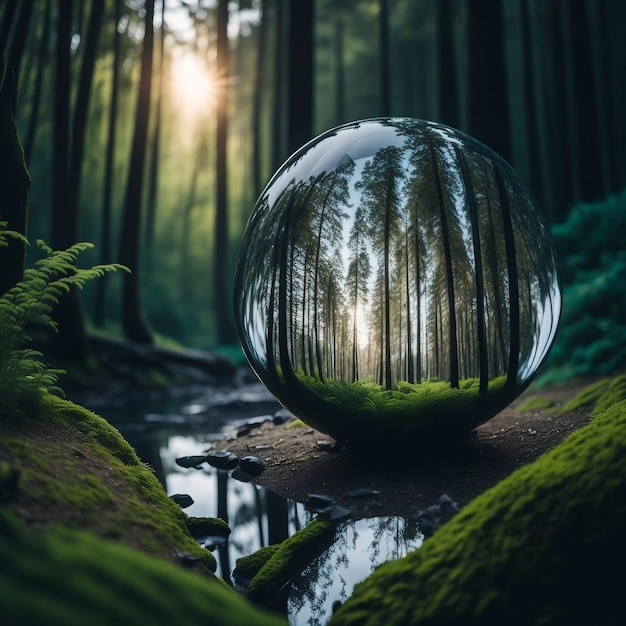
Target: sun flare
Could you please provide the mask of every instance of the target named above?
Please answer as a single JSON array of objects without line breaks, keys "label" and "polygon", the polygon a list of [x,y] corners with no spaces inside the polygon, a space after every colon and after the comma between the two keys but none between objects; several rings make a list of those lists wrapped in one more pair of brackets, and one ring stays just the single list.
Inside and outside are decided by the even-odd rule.
[{"label": "sun flare", "polygon": [[215,94],[215,86],[206,62],[198,54],[188,51],[183,51],[172,59],[171,71],[172,83],[172,96],[177,105],[187,118],[196,117],[214,106]]}]

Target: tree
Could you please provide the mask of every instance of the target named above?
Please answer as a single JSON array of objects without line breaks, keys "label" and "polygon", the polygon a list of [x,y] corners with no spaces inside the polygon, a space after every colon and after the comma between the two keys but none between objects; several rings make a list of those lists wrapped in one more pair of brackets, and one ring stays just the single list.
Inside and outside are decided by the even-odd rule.
[{"label": "tree", "polygon": [[288,69],[287,136],[288,151],[291,154],[311,139],[313,135],[313,52],[314,0],[301,0],[297,2],[288,2],[289,20],[289,48],[287,61]]},{"label": "tree", "polygon": [[141,204],[144,176],[145,157],[147,142],[149,113],[151,96],[153,49],[153,21],[155,0],[145,0],[145,30],[141,60],[141,70],[138,96],[135,111],[134,132],[129,167],[122,221],[119,249],[119,258],[121,263],[130,269],[132,273],[124,274],[122,298],[122,324],[125,336],[130,340],[145,343],[153,343],[152,332],[144,316],[140,302],[140,280],[139,276]]},{"label": "tree", "polygon": [[[28,197],[30,178],[25,164],[23,151],[19,140],[14,116],[15,110],[15,73],[7,71],[0,85],[0,222],[7,222],[7,228],[27,236]],[[0,247],[0,296],[22,279],[26,252],[26,245],[24,241],[11,237],[7,246]],[[0,77],[4,72],[4,59],[0,53]]]},{"label": "tree", "polygon": [[227,295],[229,291],[229,238],[228,215],[227,174],[228,93],[225,79],[228,71],[228,0],[219,0],[217,7],[217,35],[216,74],[223,78],[223,85],[217,98],[216,107],[216,199],[213,266],[213,304],[216,316],[217,340],[219,344],[229,344],[235,340],[234,326],[232,321],[231,298]]}]

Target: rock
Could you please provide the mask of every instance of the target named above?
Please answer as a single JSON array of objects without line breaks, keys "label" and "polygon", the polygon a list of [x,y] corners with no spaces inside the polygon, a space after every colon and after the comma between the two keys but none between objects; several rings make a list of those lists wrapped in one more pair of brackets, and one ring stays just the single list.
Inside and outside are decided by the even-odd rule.
[{"label": "rock", "polygon": [[251,476],[257,476],[262,473],[265,469],[265,465],[258,457],[254,456],[244,456],[239,462],[239,467],[246,473]]},{"label": "rock", "polygon": [[335,504],[335,500],[332,497],[321,494],[309,494],[307,500],[304,504],[306,509],[314,513],[322,513],[327,511]]},{"label": "rock", "polygon": [[207,455],[193,455],[191,456],[186,456],[178,458],[175,461],[178,466],[185,468],[195,468],[199,469],[200,465],[207,462]]},{"label": "rock", "polygon": [[206,457],[206,462],[217,469],[230,470],[236,468],[239,463],[239,459],[238,456],[231,452],[224,450],[217,450],[219,451],[210,452]]},{"label": "rock", "polygon": [[319,514],[325,520],[336,523],[350,518],[353,514],[352,510],[342,506],[334,504]]},{"label": "rock", "polygon": [[379,496],[381,492],[378,490],[371,488],[360,488],[349,491],[347,495],[352,498],[369,498]]},{"label": "rock", "polygon": [[187,508],[193,504],[194,502],[193,498],[187,494],[174,494],[168,497],[172,500],[182,508]]},{"label": "rock", "polygon": [[252,476],[246,472],[240,467],[236,467],[230,477],[241,482],[251,482]]}]

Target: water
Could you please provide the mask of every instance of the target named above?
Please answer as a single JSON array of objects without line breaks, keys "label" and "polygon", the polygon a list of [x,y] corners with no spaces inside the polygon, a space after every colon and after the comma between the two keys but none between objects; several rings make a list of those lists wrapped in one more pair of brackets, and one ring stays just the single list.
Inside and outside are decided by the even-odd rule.
[{"label": "water", "polygon": [[[228,523],[232,532],[226,544],[214,550],[218,565],[218,574],[231,584],[236,560],[266,545],[284,540],[310,521],[313,515],[300,503],[285,499],[257,485],[238,481],[204,463],[200,469],[185,469],[176,464],[176,458],[204,453],[225,437],[232,436],[238,426],[247,422],[271,417],[280,407],[260,384],[254,383],[237,388],[187,387],[164,392],[139,392],[124,397],[100,398],[73,398],[101,415],[118,428],[144,461],[151,466],[169,494],[189,494],[195,502],[184,511],[193,517],[220,517]],[[286,605],[288,620],[293,626],[325,624],[332,613],[334,603],[346,601],[357,583],[365,578],[379,564],[402,556],[421,545],[423,537],[416,522],[397,517],[383,516],[342,523],[338,526],[335,541],[329,549],[313,561],[291,585]]]}]

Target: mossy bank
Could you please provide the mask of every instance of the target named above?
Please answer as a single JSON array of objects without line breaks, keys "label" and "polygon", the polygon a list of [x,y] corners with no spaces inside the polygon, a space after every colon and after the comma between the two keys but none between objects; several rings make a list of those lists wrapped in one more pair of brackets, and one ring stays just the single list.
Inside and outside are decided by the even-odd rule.
[{"label": "mossy bank", "polygon": [[606,409],[588,425],[570,436],[565,442],[530,465],[523,467],[473,501],[419,549],[403,559],[383,565],[355,589],[353,595],[330,621],[333,626],[378,625],[489,625],[493,624],[569,626],[593,624],[599,626],[626,623],[626,616],[620,572],[626,557],[626,501],[623,496],[626,485],[626,399]]},{"label": "mossy bank", "polygon": [[[0,620],[2,624],[33,623],[60,624],[186,624],[197,623],[226,624],[248,623],[275,624],[276,620],[254,609],[213,575],[216,559],[190,536],[185,513],[171,500],[148,466],[144,465],[118,431],[101,418],[76,404],[46,395],[30,415],[2,415],[0,421]],[[199,571],[184,571],[187,566]]]}]

